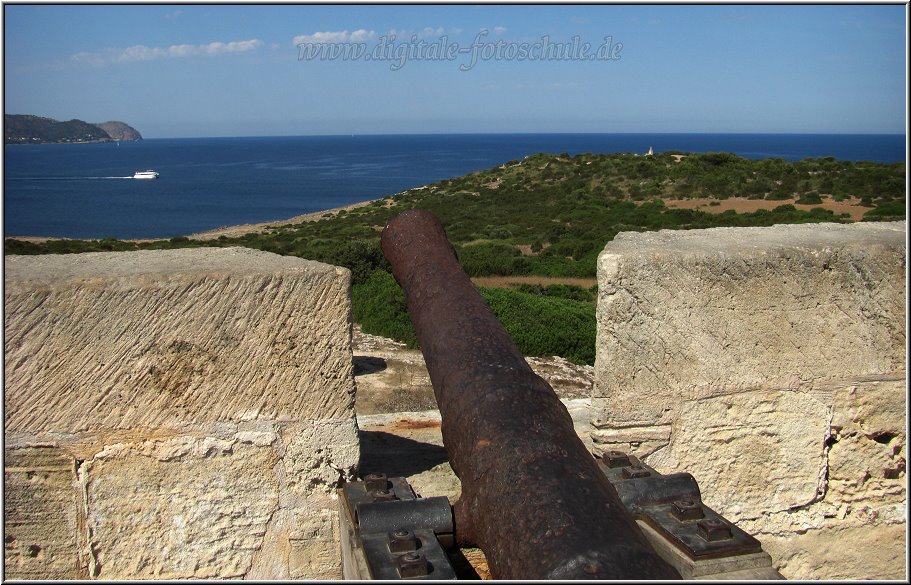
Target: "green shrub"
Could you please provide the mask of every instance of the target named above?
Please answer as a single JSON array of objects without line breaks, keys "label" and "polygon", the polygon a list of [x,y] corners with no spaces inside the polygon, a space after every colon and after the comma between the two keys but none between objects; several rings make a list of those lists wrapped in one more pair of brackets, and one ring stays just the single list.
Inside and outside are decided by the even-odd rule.
[{"label": "green shrub", "polygon": [[404,293],[391,274],[383,270],[375,270],[364,283],[352,286],[352,312],[354,320],[360,324],[363,332],[390,338],[403,342],[410,348],[418,348],[418,342],[414,328],[407,310]]},{"label": "green shrub", "polygon": [[776,187],[772,192],[768,193],[765,197],[765,199],[770,200],[785,200],[789,199],[794,195],[781,187]]},{"label": "green shrub", "polygon": [[571,285],[555,284],[546,286],[538,284],[521,284],[514,288],[520,292],[534,295],[568,299],[583,302],[594,302],[595,298],[594,290],[586,289],[579,286]]},{"label": "green shrub", "polygon": [[8,239],[10,238],[4,240],[4,255],[33,255],[46,253],[46,246],[18,239]]},{"label": "green shrub", "polygon": [[[524,354],[536,356],[560,356],[576,363],[593,364],[595,348],[595,305],[591,302],[531,294],[505,289],[481,287],[480,291],[496,316]],[[376,270],[367,281],[352,288],[352,307],[354,320],[359,323],[365,333],[387,337],[406,343],[408,347],[417,348],[418,343],[411,319],[408,315],[403,291],[388,272]]]},{"label": "green shrub", "polygon": [[570,239],[563,239],[552,246],[548,250],[549,255],[558,256],[580,260],[592,251],[596,249],[600,251],[604,246],[604,242],[596,242],[572,238]]},{"label": "green shrub", "polygon": [[906,218],[906,206],[904,201],[890,201],[878,204],[876,208],[866,212],[863,216],[863,221],[901,220]]},{"label": "green shrub", "polygon": [[572,259],[568,259],[548,253],[552,248],[548,248],[539,255],[528,259],[530,266],[529,274],[553,277],[576,278],[593,278],[596,274],[596,259],[600,250],[595,251],[578,261]]},{"label": "green shrub", "polygon": [[716,166],[734,165],[743,161],[744,159],[732,153],[722,152],[707,152],[707,153],[691,155],[692,156],[688,157],[690,163],[704,163],[710,166]]},{"label": "green shrub", "polygon": [[342,242],[330,248],[327,253],[316,259],[331,264],[348,268],[352,273],[352,284],[364,284],[377,269],[384,270],[388,269],[389,265],[382,252],[378,238],[374,240],[357,240]]},{"label": "green shrub", "polygon": [[805,193],[802,197],[798,199],[795,203],[800,204],[812,205],[813,204],[822,204],[822,199],[819,194],[811,192],[808,193]]},{"label": "green shrub", "polygon": [[495,275],[504,276],[523,275],[528,274],[531,265],[529,259],[521,255],[519,250],[513,245],[498,243],[482,243],[458,248],[457,253],[460,263],[469,276],[486,276]]},{"label": "green shrub", "polygon": [[593,365],[595,356],[595,304],[588,302],[581,302],[560,298],[544,297],[508,289],[480,287],[480,291],[496,316],[513,339],[523,354],[533,356],[561,356],[575,363]]}]

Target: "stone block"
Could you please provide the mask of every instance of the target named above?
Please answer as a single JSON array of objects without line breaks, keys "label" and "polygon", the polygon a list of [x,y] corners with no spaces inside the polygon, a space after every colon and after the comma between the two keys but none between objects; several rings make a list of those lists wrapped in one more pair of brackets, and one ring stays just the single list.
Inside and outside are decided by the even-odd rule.
[{"label": "stone block", "polygon": [[90,574],[107,579],[198,579],[243,577],[249,569],[256,551],[260,548],[270,518],[278,506],[278,482],[273,470],[277,457],[273,449],[207,437],[194,440],[181,437],[169,440],[110,446],[81,467],[80,473],[88,498],[88,520],[92,549],[96,551]]},{"label": "stone block", "polygon": [[764,390],[719,396],[681,403],[667,447],[649,459],[649,464],[660,463],[662,467],[690,471],[701,486],[704,501],[733,520],[751,518],[769,510],[785,510],[810,504],[826,492],[826,461],[825,442],[828,435],[829,408],[814,397],[800,392]]},{"label": "stone block", "polygon": [[175,427],[217,421],[328,419],[350,415],[353,397],[349,271],[322,264],[243,248],[225,248],[35,256],[6,256],[6,431],[75,433],[89,430]]},{"label": "stone block", "polygon": [[808,391],[819,382],[874,376],[897,376],[905,371],[905,222],[884,223],[781,225],[768,228],[728,228],[619,234],[598,257],[598,334],[594,393],[613,423],[670,423],[680,398],[695,399],[742,390],[766,388]]},{"label": "stone block", "polygon": [[[598,259],[599,294],[592,437],[596,450],[618,449],[636,454],[663,473],[687,471],[697,478],[705,502],[766,542],[783,575],[790,578],[903,578],[894,562],[863,568],[864,558],[843,550],[852,544],[835,535],[904,526],[906,511],[906,269],[905,222],[786,225],[765,228],[735,228],[619,234]],[[880,539],[882,558],[905,557],[904,540]],[[802,546],[826,561],[812,560]]]},{"label": "stone block", "polygon": [[904,525],[885,525],[809,531],[805,533],[763,537],[763,546],[776,559],[781,571],[793,580],[871,580],[878,581],[893,580],[907,582],[907,533]]},{"label": "stone block", "polygon": [[[341,576],[333,529],[312,529],[332,523],[335,508],[333,487],[352,476],[359,458],[351,348],[350,273],[343,268],[243,248],[199,249],[5,258],[5,418],[7,535],[6,575],[13,578],[89,578],[112,579],[328,578]],[[28,490],[35,477],[47,477],[42,490]],[[308,555],[318,560],[301,567]]]},{"label": "stone block", "polygon": [[84,519],[79,516],[80,506],[75,477],[75,460],[66,451],[50,446],[38,446],[20,449],[4,449],[4,552],[6,575],[29,579],[58,579],[62,580],[83,579],[87,577],[87,555],[83,555]]}]

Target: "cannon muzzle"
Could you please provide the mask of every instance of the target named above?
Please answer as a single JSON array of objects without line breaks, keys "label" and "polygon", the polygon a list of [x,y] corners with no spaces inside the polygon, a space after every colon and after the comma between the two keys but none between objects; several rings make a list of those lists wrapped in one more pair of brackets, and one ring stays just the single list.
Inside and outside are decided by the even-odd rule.
[{"label": "cannon muzzle", "polygon": [[534,372],[461,267],[438,219],[429,212],[413,209],[391,220],[382,233],[382,248],[405,295],[441,413],[443,438],[452,468],[461,481],[462,494],[455,506],[455,533],[460,542],[475,544],[485,552],[492,575],[500,579],[680,579],[679,574],[655,553],[574,430],[571,417],[548,383]]}]

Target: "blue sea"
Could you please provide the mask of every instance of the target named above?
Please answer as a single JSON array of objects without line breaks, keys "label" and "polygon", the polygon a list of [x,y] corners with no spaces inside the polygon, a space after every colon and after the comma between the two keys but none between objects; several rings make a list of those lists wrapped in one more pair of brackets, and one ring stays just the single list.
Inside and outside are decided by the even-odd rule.
[{"label": "blue sea", "polygon": [[[728,151],[752,159],[778,157],[788,160],[829,156],[852,161],[905,162],[905,135],[691,134],[473,134],[393,135],[160,139],[105,144],[4,146],[4,235],[80,238],[169,238],[225,226],[272,221],[387,196],[414,187],[492,167],[535,153],[601,153],[661,151],[709,152]],[[133,172],[150,169],[161,173],[157,180],[133,180]]]}]

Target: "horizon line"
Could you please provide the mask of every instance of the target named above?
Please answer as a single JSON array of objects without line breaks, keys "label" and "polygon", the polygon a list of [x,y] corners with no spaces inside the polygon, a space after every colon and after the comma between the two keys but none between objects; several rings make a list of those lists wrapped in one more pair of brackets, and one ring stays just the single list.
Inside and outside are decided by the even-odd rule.
[{"label": "horizon line", "polygon": [[705,131],[641,132],[575,132],[569,131],[559,132],[442,132],[386,132],[340,133],[291,134],[235,135],[165,136],[143,137],[143,140],[175,139],[223,139],[246,138],[299,138],[322,137],[367,137],[390,136],[511,136],[534,135],[739,135],[762,136],[780,136],[784,135],[807,136],[820,135],[843,136],[907,136],[907,132],[848,132],[826,131],[800,132],[756,132],[738,131],[716,132]]}]

